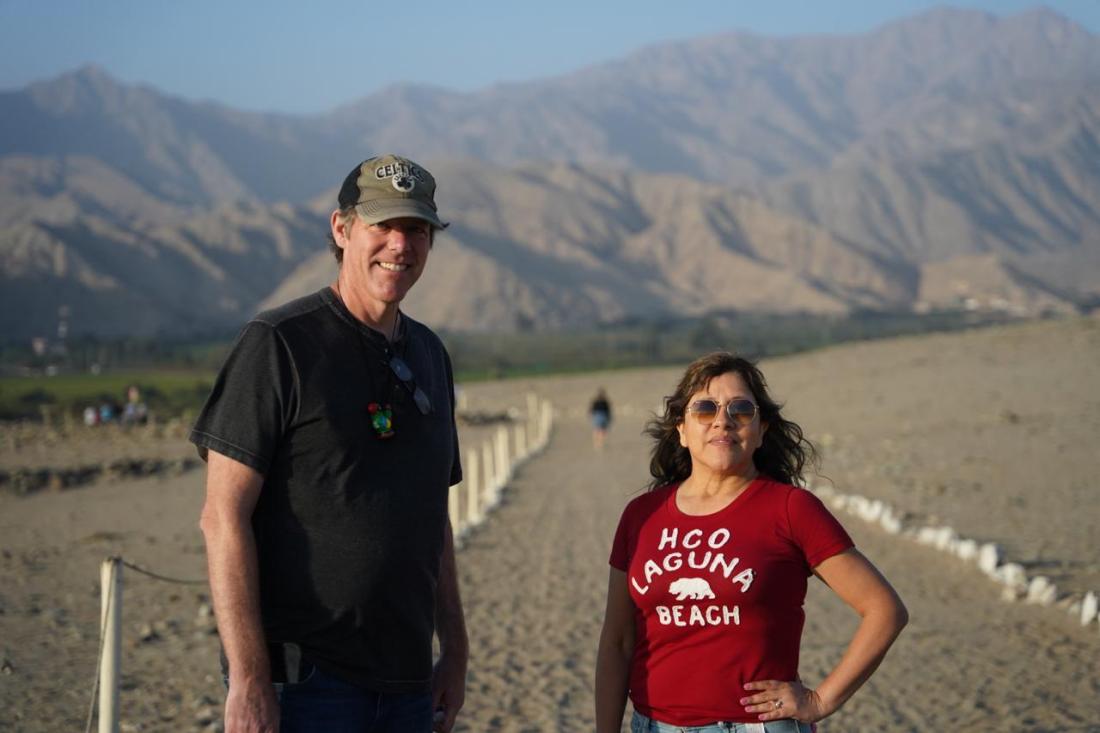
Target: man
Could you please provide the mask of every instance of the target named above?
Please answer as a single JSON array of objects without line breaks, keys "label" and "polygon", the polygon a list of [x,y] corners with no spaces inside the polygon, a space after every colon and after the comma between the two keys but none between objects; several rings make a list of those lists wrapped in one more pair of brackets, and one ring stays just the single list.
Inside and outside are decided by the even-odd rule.
[{"label": "man", "polygon": [[[228,673],[225,731],[359,731],[407,733],[451,728],[464,698],[468,643],[456,577],[453,539],[446,509],[448,488],[462,478],[453,409],[454,391],[450,359],[436,334],[399,311],[399,304],[422,273],[436,232],[446,226],[436,214],[435,181],[428,171],[405,158],[389,155],[362,162],[345,179],[330,221],[332,249],[341,267],[334,285],[255,317],[241,332],[190,437],[208,459],[207,496],[200,523],[206,539],[211,587]],[[432,632],[439,636],[441,655],[432,669]]]}]

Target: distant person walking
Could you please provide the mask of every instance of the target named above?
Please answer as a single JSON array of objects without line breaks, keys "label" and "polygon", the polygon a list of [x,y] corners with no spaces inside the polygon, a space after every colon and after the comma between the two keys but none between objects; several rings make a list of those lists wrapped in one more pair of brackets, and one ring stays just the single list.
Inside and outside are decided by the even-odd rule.
[{"label": "distant person walking", "polygon": [[[447,515],[448,488],[461,480],[451,361],[441,341],[431,330],[401,312],[400,303],[423,272],[437,231],[445,227],[435,210],[435,180],[426,169],[405,158],[389,155],[363,161],[345,178],[330,218],[330,243],[340,269],[332,286],[258,315],[241,331],[190,437],[208,461],[206,502],[202,514],[213,600],[227,665],[226,732],[422,733],[451,730],[464,699],[468,644],[457,582],[452,530]],[[440,654],[433,668],[433,633],[438,637]]]},{"label": "distant person walking", "polygon": [[[716,353],[693,361],[647,433],[655,439],[650,469],[653,479],[649,490],[625,508],[613,541],[606,613],[599,644],[595,685],[597,733],[619,733],[628,694],[633,703],[632,732],[658,733],[687,730],[698,733],[809,732],[812,724],[838,710],[872,674],[905,624],[908,614],[893,588],[855,547],[844,529],[814,495],[796,486],[813,451],[798,425],[785,419],[768,393],[762,373],[751,362],[727,353]],[[802,684],[798,672],[807,578],[815,574],[860,616],[860,623],[843,657],[815,689]]]},{"label": "distant person walking", "polygon": [[595,449],[602,450],[606,441],[607,434],[612,418],[612,411],[610,402],[605,390],[601,386],[590,405],[589,413],[593,431],[593,445]]}]

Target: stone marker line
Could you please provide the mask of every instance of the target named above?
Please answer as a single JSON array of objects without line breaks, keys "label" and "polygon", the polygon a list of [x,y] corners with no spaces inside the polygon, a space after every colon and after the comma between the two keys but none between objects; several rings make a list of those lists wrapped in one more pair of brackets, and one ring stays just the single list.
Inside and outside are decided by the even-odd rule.
[{"label": "stone marker line", "polygon": [[1002,586],[1001,597],[1006,601],[1022,600],[1028,603],[1062,608],[1086,627],[1095,623],[1100,624],[1100,598],[1096,592],[1090,590],[1079,598],[1069,594],[1060,595],[1056,586],[1048,577],[1042,575],[1028,576],[1023,564],[1006,560],[1002,547],[993,542],[980,543],[976,540],[960,537],[952,527],[909,524],[905,520],[905,513],[897,510],[882,500],[872,499],[856,494],[846,494],[826,485],[812,485],[807,488],[832,507],[850,513],[871,524],[876,524],[889,534],[902,536],[919,544],[931,547],[977,566],[985,575]]},{"label": "stone marker line", "polygon": [[490,514],[499,504],[505,490],[519,468],[527,461],[544,450],[549,443],[554,423],[554,408],[548,400],[542,400],[532,392],[526,395],[527,413],[510,429],[502,426],[479,448],[467,449],[462,481],[449,489],[448,507],[457,549],[461,549],[462,543],[471,532],[487,520]]}]

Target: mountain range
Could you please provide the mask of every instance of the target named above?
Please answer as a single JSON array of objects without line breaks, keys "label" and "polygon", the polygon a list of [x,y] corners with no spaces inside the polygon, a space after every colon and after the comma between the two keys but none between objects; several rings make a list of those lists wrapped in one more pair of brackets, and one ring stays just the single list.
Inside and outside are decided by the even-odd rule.
[{"label": "mountain range", "polygon": [[121,84],[94,66],[0,95],[0,336],[10,340],[51,333],[64,306],[73,332],[110,336],[194,335],[230,329],[260,307],[324,286],[336,270],[323,240],[338,181],[360,159],[382,151],[404,152],[429,166],[440,182],[440,208],[454,225],[439,237],[426,273],[405,307],[432,325],[462,330],[569,328],[630,318],[724,310],[843,313],[858,309],[1000,308],[1023,314],[1080,309],[1100,300],[1100,39],[1048,9],[1004,17],[940,8],[861,35],[777,38],[731,33],[647,47],[625,58],[555,78],[461,93],[420,86],[394,86],[322,115],[302,116],[255,113],[173,97],[147,87]]}]

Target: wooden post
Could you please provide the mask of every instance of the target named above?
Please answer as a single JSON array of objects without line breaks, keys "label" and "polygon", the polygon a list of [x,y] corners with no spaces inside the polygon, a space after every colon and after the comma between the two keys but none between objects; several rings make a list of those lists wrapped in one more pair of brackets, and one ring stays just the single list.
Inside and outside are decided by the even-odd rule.
[{"label": "wooden post", "polygon": [[528,452],[526,436],[526,429],[525,424],[516,424],[514,432],[515,454],[516,463],[524,461],[527,457]]},{"label": "wooden post", "polygon": [[528,432],[532,439],[532,444],[537,443],[538,415],[538,411],[539,401],[537,395],[533,392],[528,392],[526,396],[527,404],[527,422]]},{"label": "wooden post", "polygon": [[112,557],[106,559],[101,566],[101,636],[102,654],[100,662],[98,729],[99,733],[118,733],[119,729],[118,711],[121,645],[122,566],[120,558]]},{"label": "wooden post", "polygon": [[541,404],[534,410],[531,424],[529,429],[531,437],[531,448],[532,452],[540,452],[544,447],[542,428],[542,413]]},{"label": "wooden post", "polygon": [[464,528],[460,507],[460,493],[464,488],[466,483],[465,479],[454,486],[449,487],[448,494],[448,514],[452,529],[453,534],[456,539],[460,536]]},{"label": "wooden post", "polygon": [[496,461],[498,477],[497,486],[497,496],[500,492],[509,481],[511,477],[511,470],[508,440],[508,432],[506,428],[502,427],[497,429],[496,437]]},{"label": "wooden post", "polygon": [[477,449],[468,449],[466,463],[464,469],[466,492],[466,507],[464,523],[464,530],[480,523],[480,510],[481,487],[483,480],[483,474],[479,473],[479,458]]},{"label": "wooden post", "polygon": [[498,480],[499,467],[495,465],[494,458],[494,449],[491,441],[483,444],[482,449],[482,458],[484,466],[484,475],[485,479],[482,486],[482,503],[487,509],[492,507],[495,502],[496,488]]},{"label": "wooden post", "polygon": [[553,413],[551,405],[549,401],[542,402],[542,421],[540,441],[544,446],[548,444],[553,420]]}]

